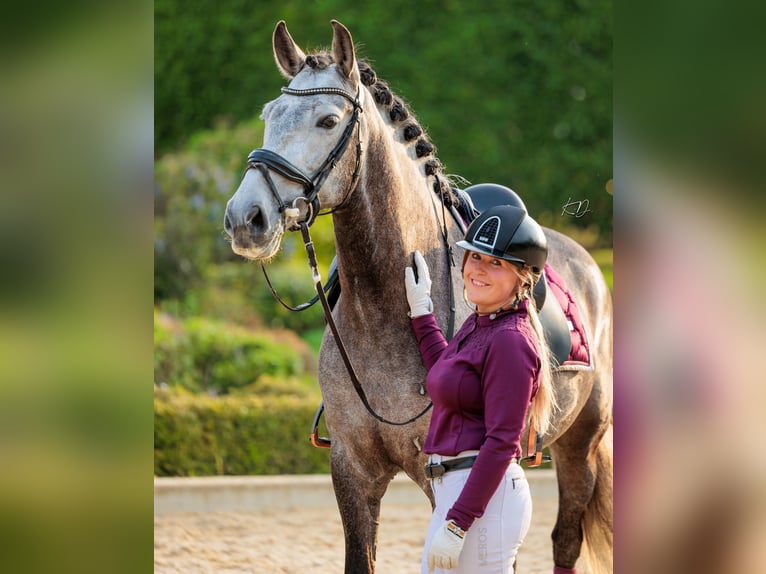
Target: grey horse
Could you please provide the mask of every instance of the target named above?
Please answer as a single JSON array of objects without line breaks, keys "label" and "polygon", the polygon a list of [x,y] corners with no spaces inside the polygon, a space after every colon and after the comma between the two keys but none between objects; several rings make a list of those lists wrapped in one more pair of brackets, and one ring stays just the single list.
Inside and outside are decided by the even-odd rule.
[{"label": "grey horse", "polygon": [[[401,469],[433,500],[423,468],[427,458],[421,449],[428,426],[428,397],[421,393],[425,373],[409,323],[403,276],[415,250],[422,252],[431,270],[436,317],[446,334],[454,321],[459,326],[471,310],[461,299],[460,248],[451,248],[461,237],[461,226],[445,207],[455,201],[452,186],[415,116],[366,63],[357,60],[352,36],[342,24],[333,20],[332,51],[305,55],[280,21],[273,32],[273,53],[279,70],[289,83],[281,95],[263,107],[264,145],[252,153],[238,190],[228,202],[224,222],[234,252],[252,260],[267,260],[277,255],[284,233],[311,223],[320,212],[332,214],[341,294],[332,314],[371,409],[365,408],[351,381],[334,338],[327,329],[320,349],[318,373],[331,440],[330,460],[333,484],[345,534],[345,573],[374,573],[380,503],[390,481]],[[563,365],[555,372],[554,387],[560,409],[554,420],[555,430],[543,439],[553,456],[559,485],[559,511],[552,535],[554,564],[571,569],[582,555],[579,571],[612,572],[612,306],[610,292],[596,263],[583,248],[562,234],[546,228],[550,264],[567,283],[577,304],[590,345],[589,364],[576,368]]]}]

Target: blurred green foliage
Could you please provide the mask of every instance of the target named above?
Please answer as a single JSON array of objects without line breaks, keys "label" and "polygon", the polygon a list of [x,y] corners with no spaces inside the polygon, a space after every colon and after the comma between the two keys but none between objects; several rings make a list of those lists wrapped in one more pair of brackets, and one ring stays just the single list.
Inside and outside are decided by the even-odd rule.
[{"label": "blurred green foliage", "polygon": [[236,187],[237,170],[241,168],[238,148],[262,137],[262,126],[251,120],[232,130],[205,131],[189,142],[188,146],[177,152],[165,154],[155,165],[154,193],[155,205],[155,224],[154,243],[155,277],[154,286],[155,300],[175,298],[202,284],[207,264],[235,258],[226,241],[222,222],[226,203]]},{"label": "blurred green foliage", "polygon": [[[572,0],[553,2],[427,0],[415,4],[401,0],[350,3],[344,0],[260,2],[257,10],[242,0],[218,2],[158,0],[155,4],[155,155],[161,156],[186,144],[197,131],[255,121],[263,105],[277,96],[284,81],[274,64],[270,37],[277,21],[284,19],[297,42],[306,52],[330,45],[332,34],[330,20],[336,18],[349,28],[358,46],[360,57],[370,60],[377,73],[410,105],[430,135],[448,171],[475,183],[490,181],[508,185],[523,196],[534,217],[548,216],[553,228],[596,226],[598,246],[611,246],[612,196],[604,191],[612,173],[612,3],[608,0]],[[579,219],[561,213],[566,202],[588,200],[591,212]],[[241,170],[247,153],[262,142],[255,137],[235,150],[237,168]]]},{"label": "blurred green foliage", "polygon": [[599,249],[591,251],[591,254],[596,262],[599,266],[610,289],[613,293],[614,288],[613,283],[613,270],[614,266],[613,261],[613,249]]},{"label": "blurred green foliage", "polygon": [[[235,126],[197,132],[185,148],[164,155],[155,162],[154,299],[156,304],[165,306],[168,311],[186,316],[204,314],[230,319],[245,324],[262,321],[265,325],[276,328],[285,327],[300,330],[323,326],[323,318],[318,308],[300,314],[292,313],[275,304],[258,264],[250,263],[233,253],[223,230],[223,217],[226,204],[236,188],[242,172],[242,151],[256,145],[262,138],[262,123],[253,120]],[[281,251],[272,265],[267,265],[268,272],[277,292],[289,303],[296,306],[314,295],[304,248],[299,234],[287,233],[282,243]],[[330,217],[320,217],[312,227],[312,235],[320,265],[324,277],[334,255],[334,237]]]},{"label": "blurred green foliage", "polygon": [[155,311],[154,332],[154,361],[155,383],[162,385],[176,385],[191,391],[219,395],[246,388],[250,390],[257,387],[262,377],[267,376],[287,378],[313,370],[314,356],[309,347],[290,331],[274,332],[258,332],[226,322],[199,317],[193,317],[183,320]]}]

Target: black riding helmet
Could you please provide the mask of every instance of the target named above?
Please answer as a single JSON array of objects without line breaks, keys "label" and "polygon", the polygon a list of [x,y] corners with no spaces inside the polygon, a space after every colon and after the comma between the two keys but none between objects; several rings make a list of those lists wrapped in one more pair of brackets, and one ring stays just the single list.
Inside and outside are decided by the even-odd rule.
[{"label": "black riding helmet", "polygon": [[501,205],[486,209],[471,223],[463,240],[456,243],[458,247],[499,258],[518,264],[530,266],[535,274],[541,274],[547,258],[547,240],[540,225],[522,208],[510,205]]},{"label": "black riding helmet", "polygon": [[526,206],[520,196],[513,190],[505,186],[494,183],[480,183],[468,187],[463,190],[470,198],[476,211],[480,213],[491,207],[501,205],[511,205],[519,207],[526,210]]}]

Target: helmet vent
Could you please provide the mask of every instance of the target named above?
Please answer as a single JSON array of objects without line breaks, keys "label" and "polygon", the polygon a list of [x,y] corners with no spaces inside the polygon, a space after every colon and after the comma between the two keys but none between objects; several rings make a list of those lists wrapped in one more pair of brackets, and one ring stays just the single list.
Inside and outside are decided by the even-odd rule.
[{"label": "helmet vent", "polygon": [[494,216],[489,218],[479,227],[474,236],[472,243],[484,246],[492,250],[494,249],[496,244],[500,226],[500,217]]}]

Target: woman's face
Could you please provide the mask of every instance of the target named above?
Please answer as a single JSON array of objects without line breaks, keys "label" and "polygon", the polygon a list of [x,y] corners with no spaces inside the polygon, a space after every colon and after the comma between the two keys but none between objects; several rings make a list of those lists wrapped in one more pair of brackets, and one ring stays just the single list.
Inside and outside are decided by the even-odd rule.
[{"label": "woman's face", "polygon": [[499,258],[468,250],[463,272],[463,278],[468,300],[475,304],[479,313],[491,313],[496,311],[502,306],[507,306],[513,301],[519,279],[510,262]]}]

